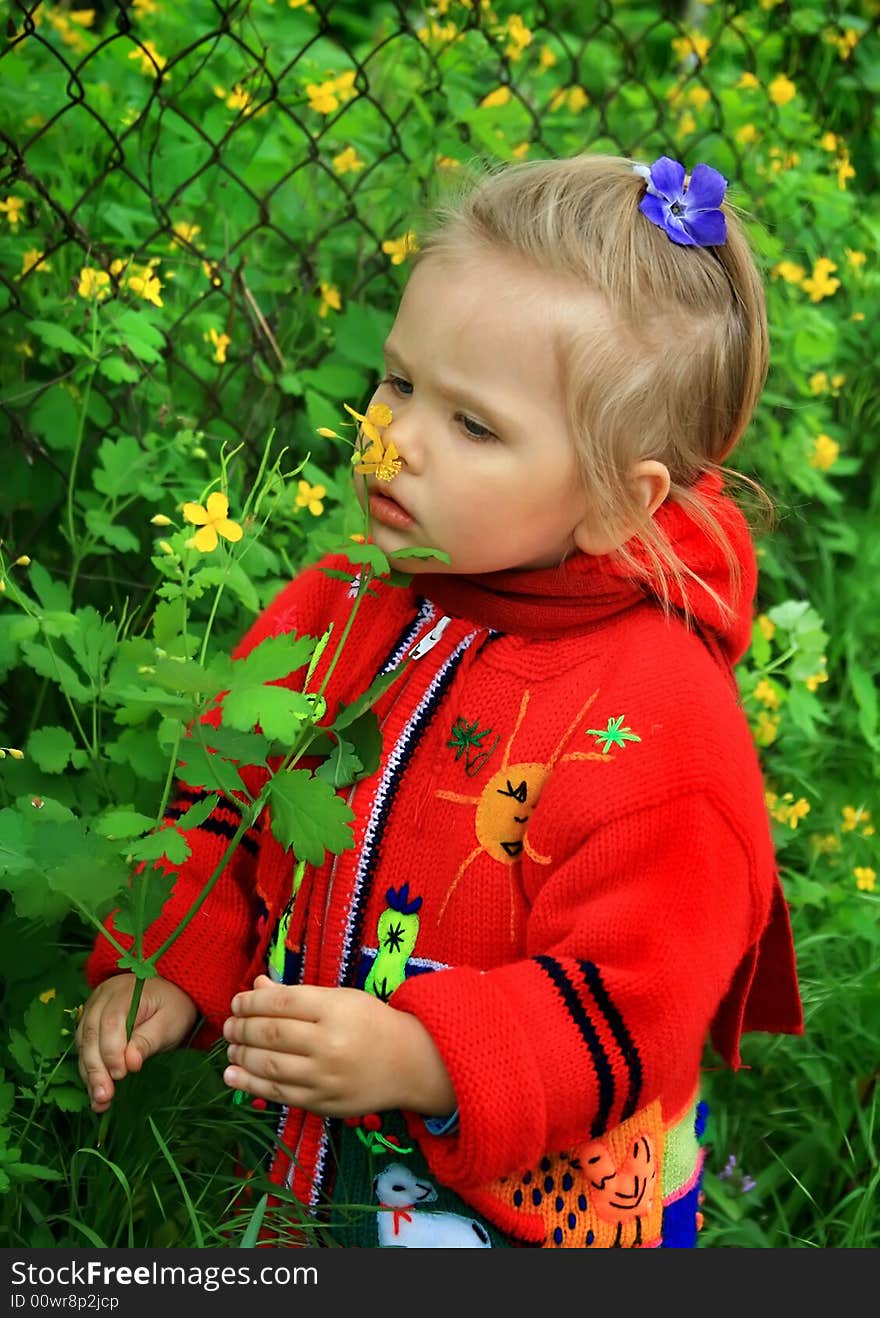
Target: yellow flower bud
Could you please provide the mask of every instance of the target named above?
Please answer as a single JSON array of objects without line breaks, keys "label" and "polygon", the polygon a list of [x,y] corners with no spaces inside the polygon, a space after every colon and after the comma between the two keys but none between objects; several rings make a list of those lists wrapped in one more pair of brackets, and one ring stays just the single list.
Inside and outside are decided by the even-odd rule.
[{"label": "yellow flower bud", "polygon": [[29,566],[31,562],[31,558],[27,555],[21,555],[14,562],[13,566]]},{"label": "yellow flower bud", "polygon": [[175,552],[173,548],[169,542],[165,540],[158,541],[158,548],[165,554],[173,555]]},{"label": "yellow flower bud", "polygon": [[24,760],[24,753],[19,749],[10,747],[8,748],[8,753],[14,760]]},{"label": "yellow flower bud", "polygon": [[171,525],[171,519],[162,514],[155,514],[150,520],[151,524],[161,527],[166,527]]}]

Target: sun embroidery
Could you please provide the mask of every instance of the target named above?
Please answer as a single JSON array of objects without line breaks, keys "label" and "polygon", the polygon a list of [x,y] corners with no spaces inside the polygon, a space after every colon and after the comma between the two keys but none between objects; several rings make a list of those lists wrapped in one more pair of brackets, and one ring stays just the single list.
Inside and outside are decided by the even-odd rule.
[{"label": "sun embroidery", "polygon": [[[598,688],[587,700],[565,732],[546,763],[530,762],[509,763],[512,748],[527,711],[530,695],[528,689],[524,692],[515,726],[505,749],[501,766],[487,783],[479,796],[464,795],[452,791],[438,790],[435,795],[443,800],[476,806],[475,827],[478,844],[460,865],[439,909],[437,920],[439,924],[457,887],[471,864],[483,853],[500,863],[512,867],[524,852],[535,864],[550,865],[553,857],[540,855],[530,845],[526,832],[528,821],[537,803],[544,785],[558,761],[589,760],[610,764],[616,757],[600,752],[572,752],[561,756],[562,748],[598,696]],[[516,884],[512,871],[509,882],[510,898],[510,940],[515,940]]]}]

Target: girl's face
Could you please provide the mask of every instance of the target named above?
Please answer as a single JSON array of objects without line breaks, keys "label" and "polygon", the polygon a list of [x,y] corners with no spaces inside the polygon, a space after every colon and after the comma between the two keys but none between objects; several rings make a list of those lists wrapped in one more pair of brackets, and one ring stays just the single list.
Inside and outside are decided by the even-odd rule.
[{"label": "girl's face", "polygon": [[[566,295],[565,283],[525,267],[511,256],[496,254],[467,260],[429,256],[413,271],[385,346],[386,375],[370,401],[389,405],[394,418],[384,432],[385,443],[394,442],[404,466],[390,484],[368,478],[372,539],[386,552],[420,545],[443,549],[452,559],[448,567],[434,559],[396,559],[396,565],[409,573],[442,571],[469,574],[557,565],[575,547],[575,531],[584,518],[585,504],[566,415],[558,361],[554,349],[554,310]],[[584,311],[599,326],[600,309],[586,301]]]}]

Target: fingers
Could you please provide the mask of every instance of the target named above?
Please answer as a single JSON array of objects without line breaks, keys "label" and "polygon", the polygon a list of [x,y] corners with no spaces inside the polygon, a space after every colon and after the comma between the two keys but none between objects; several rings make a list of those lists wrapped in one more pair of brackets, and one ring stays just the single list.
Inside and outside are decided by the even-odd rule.
[{"label": "fingers", "polygon": [[126,1051],[126,1017],[131,991],[131,977],[126,977],[128,984],[114,984],[110,980],[98,990],[87,1003],[77,1028],[76,1039],[79,1052],[78,1065],[79,1072],[88,1090],[92,1108],[97,1113],[103,1113],[110,1106],[115,1090],[114,1080],[119,1080],[127,1074]]},{"label": "fingers", "polygon": [[264,976],[258,976],[253,990],[241,992],[234,997],[231,1004],[233,1016],[246,1016],[279,1017],[316,1023],[320,1020],[322,1008],[326,1002],[325,993],[337,991],[305,986],[289,986],[277,984]]},{"label": "fingers", "polygon": [[223,1028],[224,1037],[231,1044],[241,1044],[281,1053],[304,1056],[313,1053],[318,1031],[313,1023],[275,1016],[228,1017]]}]

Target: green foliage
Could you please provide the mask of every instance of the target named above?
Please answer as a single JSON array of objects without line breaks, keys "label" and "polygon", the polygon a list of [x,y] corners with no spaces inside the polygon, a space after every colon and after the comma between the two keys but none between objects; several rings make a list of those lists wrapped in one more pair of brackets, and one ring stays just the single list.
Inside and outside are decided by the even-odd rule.
[{"label": "green foliage", "polygon": [[[385,676],[327,725],[312,679],[320,648],[341,638],[274,637],[242,661],[225,657],[245,626],[299,567],[334,546],[368,575],[391,567],[375,547],[351,541],[365,526],[352,492],[348,446],[315,433],[369,398],[404,275],[403,236],[423,229],[422,210],[478,156],[494,161],[597,150],[708,161],[729,177],[766,277],[772,356],[766,391],[734,463],[773,493],[779,524],[761,539],[760,616],[737,678],[765,771],[780,868],[793,919],[807,1014],[806,1039],[746,1040],[748,1069],[733,1077],[712,1071],[705,1244],[723,1246],[869,1246],[877,1244],[876,1078],[878,999],[877,844],[880,486],[875,459],[878,249],[876,96],[880,90],[880,44],[872,5],[691,6],[686,21],[637,3],[583,4],[448,6],[406,16],[394,4],[304,6],[157,4],[96,10],[93,25],[66,5],[45,0],[35,35],[16,1],[0,58],[0,115],[10,150],[0,193],[0,448],[8,457],[0,490],[0,726],[0,949],[6,1034],[0,1046],[0,1221],[16,1246],[114,1246],[248,1243],[266,1203],[249,1208],[235,1167],[242,1146],[254,1160],[272,1137],[253,1113],[230,1107],[216,1060],[187,1052],[159,1059],[121,1086],[111,1117],[96,1125],[77,1077],[72,1034],[94,922],[119,904],[118,928],[137,939],[162,908],[206,801],[172,824],[162,823],[173,773],[259,810],[270,798],[276,838],[313,863],[352,844],[344,789],[377,767],[381,739],[371,707],[398,673]],[[243,537],[200,552],[182,508],[222,491]],[[240,771],[254,765],[268,776],[265,798],[250,798]],[[201,721],[219,693],[228,691],[219,728]],[[730,1153],[758,1184],[720,1175]],[[155,969],[134,950],[130,967],[144,977]],[[307,752],[320,762],[315,773],[296,766]]]}]

